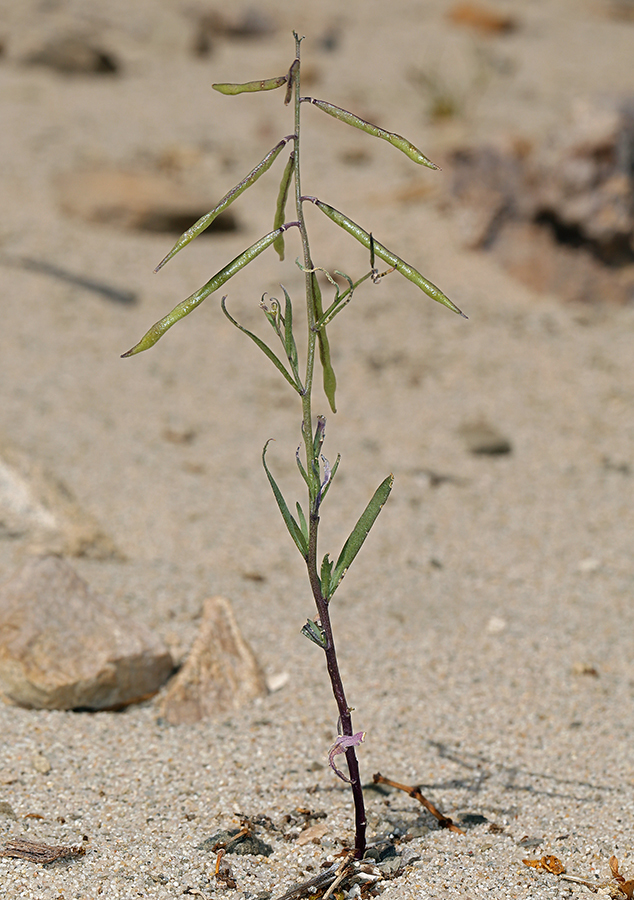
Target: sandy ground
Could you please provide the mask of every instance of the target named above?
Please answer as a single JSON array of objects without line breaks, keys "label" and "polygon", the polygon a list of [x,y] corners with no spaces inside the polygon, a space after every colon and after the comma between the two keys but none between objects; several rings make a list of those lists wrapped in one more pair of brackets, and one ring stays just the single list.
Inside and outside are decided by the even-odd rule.
[{"label": "sandy ground", "polygon": [[[304,70],[311,92],[411,137],[432,158],[456,143],[509,134],[540,140],[578,98],[624,93],[633,88],[634,23],[613,17],[608,0],[529,0],[497,7],[515,14],[520,27],[508,36],[482,36],[448,22],[446,1],[264,3],[277,31],[258,40],[218,40],[208,58],[191,55],[194,5],[158,0],[50,3],[2,0],[0,69],[2,218],[0,222],[2,293],[0,433],[62,478],[127,556],[125,561],[74,560],[77,572],[121,610],[149,624],[180,655],[192,644],[203,598],[218,592],[231,599],[243,631],[269,676],[289,673],[284,687],[241,713],[194,726],[166,727],[151,704],[118,713],[85,714],[0,708],[0,796],[18,816],[0,815],[0,835],[68,845],[89,838],[85,857],[47,867],[0,858],[3,898],[116,898],[278,894],[312,873],[352,835],[349,792],[325,766],[337,719],[318,650],[298,635],[311,607],[299,559],[276,512],[259,460],[261,447],[272,436],[269,460],[288,496],[300,496],[293,455],[299,440],[298,405],[278,374],[224,318],[212,298],[150,352],[126,361],[119,358],[151,324],[270,227],[278,176],[261,182],[235,206],[241,230],[197,241],[156,276],[151,273],[173,240],[63,216],[54,188],[58,175],[101,166],[153,172],[165,158],[186,160],[177,173],[183,185],[219,198],[291,127],[278,93],[231,99],[210,91],[211,81],[266,77],[285,72],[293,56],[292,27],[305,34]],[[330,329],[339,384],[339,411],[328,419],[327,456],[344,458],[323,518],[322,550],[337,551],[371,491],[392,470],[394,493],[336,599],[335,628],[356,727],[368,732],[359,756],[365,781],[376,771],[424,788],[450,816],[473,815],[464,837],[440,831],[405,795],[368,793],[369,838],[409,832],[419,860],[384,892],[391,897],[552,897],[589,891],[523,865],[521,860],[555,853],[573,874],[600,882],[614,853],[634,878],[633,450],[632,308],[571,307],[518,285],[485,254],[462,250],[456,222],[421,185],[441,184],[447,173],[421,172],[390,147],[307,109],[304,188],[344,210],[440,285],[470,317],[466,322],[426,298],[396,275],[362,292]],[[271,857],[233,857],[236,895],[213,883],[214,855],[198,848],[206,837],[246,815],[266,815],[278,824],[298,806],[328,813],[322,844],[301,846],[264,830],[275,851]],[[46,38],[71,31],[92,34],[122,62],[116,77],[66,77],[19,63]],[[230,309],[246,324],[257,328],[261,292],[302,291],[292,243],[284,266],[267,253],[228,285]],[[324,267],[363,271],[365,255],[315,211],[309,211],[315,259]],[[483,418],[510,439],[513,453],[497,457],[470,455],[459,429]],[[459,113],[441,125],[430,120],[421,71],[458,98]],[[26,263],[29,259],[139,298],[130,305]],[[0,541],[0,575],[8,578],[24,557],[20,541]],[[418,187],[416,203],[394,199]]]}]

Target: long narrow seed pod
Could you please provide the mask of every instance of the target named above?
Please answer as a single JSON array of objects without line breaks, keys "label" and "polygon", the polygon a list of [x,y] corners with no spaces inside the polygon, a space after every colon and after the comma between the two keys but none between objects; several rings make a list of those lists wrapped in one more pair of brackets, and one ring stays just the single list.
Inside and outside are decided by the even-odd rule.
[{"label": "long narrow seed pod", "polygon": [[[276,211],[274,221],[274,228],[278,228],[284,223],[287,201],[294,168],[295,153],[293,150],[290,155],[282,176],[277,200]],[[285,245],[283,233],[274,243],[274,248],[278,254],[281,261],[284,259]]]},{"label": "long narrow seed pod", "polygon": [[[336,413],[336,402],[335,398],[337,381],[332,363],[328,338],[325,326],[318,331],[319,354],[322,367],[323,377],[323,388],[333,413]],[[315,321],[320,320],[323,316],[323,308],[321,291],[315,271],[312,271],[311,276],[313,288],[313,294],[315,310]]]},{"label": "long narrow seed pod", "polygon": [[450,309],[464,318],[468,318],[440,289],[426,279],[422,274],[380,243],[361,227],[339,211],[314,197],[304,196],[301,200],[313,202],[325,215],[351,235],[368,249],[374,248],[374,254],[392,266],[405,277],[417,286],[431,298]]},{"label": "long narrow seed pod", "polygon": [[300,102],[308,102],[335,118],[347,124],[386,141],[404,153],[417,164],[424,165],[432,169],[440,168],[430,160],[408,140],[400,135],[389,132],[361,118],[350,112],[325,101],[308,97],[303,97]]},{"label": "long narrow seed pod", "polygon": [[288,76],[284,75],[269,79],[244,83],[215,83],[211,85],[213,89],[225,95],[237,95],[242,93],[266,91],[278,88],[286,84]]},{"label": "long narrow seed pod", "polygon": [[244,251],[211,278],[204,286],[180,303],[167,315],[153,325],[139,342],[126,353],[122,354],[122,358],[126,358],[148,349],[153,346],[172,325],[189,314],[209,296],[223,285],[241,269],[247,265],[274,242],[281,232],[298,223],[289,223],[263,237]]},{"label": "long narrow seed pod", "polygon": [[284,138],[234,187],[221,199],[214,209],[202,217],[181,235],[171,250],[153,271],[157,272],[178,252],[201,233],[239,196],[248,188],[252,186],[271,166],[288,141],[293,140],[295,136],[291,135]]}]

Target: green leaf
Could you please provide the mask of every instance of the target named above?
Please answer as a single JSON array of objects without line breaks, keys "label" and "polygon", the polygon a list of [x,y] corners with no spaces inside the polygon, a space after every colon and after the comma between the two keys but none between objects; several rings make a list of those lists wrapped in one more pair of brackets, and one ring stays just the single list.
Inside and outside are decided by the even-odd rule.
[{"label": "green leaf", "polygon": [[287,370],[282,362],[273,351],[269,348],[267,344],[254,334],[239,324],[229,313],[226,307],[226,295],[221,300],[221,307],[223,312],[233,325],[250,338],[273,364],[289,383],[298,393],[301,392],[301,386],[296,383],[293,377]]},{"label": "green leaf", "polygon": [[[271,166],[287,142],[293,138],[288,137],[281,140],[251,171],[247,176],[228,192],[210,212],[203,216],[193,225],[181,235],[171,250],[153,271],[157,272],[184,247],[207,228],[230,204],[248,188],[254,184]],[[283,219],[274,227],[279,228],[283,223]],[[282,234],[276,240],[283,240]]]},{"label": "green leaf", "polygon": [[385,140],[404,153],[415,162],[433,169],[440,168],[431,161],[407,139],[398,134],[389,132],[359,117],[348,111],[322,100],[305,97],[301,102],[309,102],[331,116],[369,134]]},{"label": "green leaf", "polygon": [[[294,168],[295,154],[293,150],[290,155],[282,176],[277,201],[274,222],[274,229],[279,227],[285,222],[286,207],[290,186]],[[285,246],[283,234],[274,242],[274,248],[279,256],[280,260],[284,260],[285,250]]]},{"label": "green leaf", "polygon": [[300,527],[307,544],[309,540],[309,535],[307,523],[303,510],[299,502],[296,502],[296,506]]},{"label": "green leaf", "polygon": [[313,203],[328,217],[368,249],[374,248],[374,254],[385,261],[418,287],[431,298],[450,309],[464,318],[468,318],[440,289],[430,282],[419,272],[375,239],[367,232],[346,216],[332,207],[313,197],[303,197]]},{"label": "green leaf", "polygon": [[389,496],[392,487],[394,475],[389,475],[377,489],[355,526],[344,546],[337,560],[331,579],[331,590],[329,599],[334,593],[364,542],[370,530]]},{"label": "green leaf", "polygon": [[122,354],[122,358],[126,358],[148,349],[154,345],[172,325],[189,314],[209,296],[272,244],[282,230],[292,226],[288,224],[266,235],[248,248],[217,273],[201,288],[176,306],[170,313],[154,324],[139,342],[127,352]]},{"label": "green leaf", "polygon": [[288,76],[284,75],[264,80],[254,81],[243,83],[215,83],[211,85],[213,89],[225,95],[237,95],[242,93],[266,91],[276,89],[286,84]]},{"label": "green leaf", "polygon": [[323,559],[321,567],[321,576],[320,574],[322,596],[327,599],[331,598],[330,592],[331,576],[334,562],[329,559],[329,554],[326,554]]},{"label": "green leaf", "polygon": [[[319,354],[323,372],[323,385],[326,396],[333,413],[336,413],[335,395],[337,381],[331,361],[329,343],[325,327],[322,327],[318,332]],[[323,315],[323,309],[321,292],[315,272],[311,272],[311,277],[313,290],[315,321],[319,321]]]},{"label": "green leaf", "polygon": [[262,462],[281,514],[289,532],[301,555],[306,560],[308,553],[308,542],[304,537],[302,530],[295,520],[289,510],[285,500],[268,467],[265,460],[266,453],[270,440],[265,443],[262,454]]},{"label": "green leaf", "polygon": [[305,625],[301,629],[301,633],[310,640],[324,650],[327,648],[327,641],[322,627],[316,622],[310,619],[308,619]]}]

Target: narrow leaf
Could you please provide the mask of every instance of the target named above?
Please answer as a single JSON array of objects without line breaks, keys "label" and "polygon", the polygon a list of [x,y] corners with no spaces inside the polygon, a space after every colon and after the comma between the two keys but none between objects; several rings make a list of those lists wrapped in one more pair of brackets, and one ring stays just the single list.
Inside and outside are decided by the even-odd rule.
[{"label": "narrow leaf", "polygon": [[320,575],[322,595],[327,601],[330,597],[330,592],[331,576],[334,562],[329,559],[329,554],[326,554],[323,559],[321,569],[321,575]]},{"label": "narrow leaf", "polygon": [[[274,228],[278,228],[284,223],[285,219],[286,206],[294,167],[295,153],[293,150],[290,155],[283,173],[278,194],[274,224]],[[285,248],[283,234],[275,240],[274,247],[279,256],[280,260],[284,260]]]},{"label": "narrow leaf", "polygon": [[[329,343],[325,327],[322,327],[318,332],[319,352],[323,373],[323,388],[333,413],[336,413],[335,393],[336,391],[336,378],[331,361]],[[311,272],[311,277],[313,288],[313,293],[315,313],[315,321],[319,321],[323,315],[323,308],[321,292],[315,272]]]},{"label": "narrow leaf", "polygon": [[308,544],[309,536],[307,522],[302,508],[299,502],[296,502],[296,506],[300,527],[306,541]]},{"label": "narrow leaf", "polygon": [[264,446],[262,454],[262,462],[268,479],[274,494],[277,504],[288,530],[302,557],[306,560],[308,553],[308,543],[305,539],[301,529],[290,512],[285,500],[268,467],[265,458],[270,439]]},{"label": "narrow leaf", "polygon": [[237,95],[242,93],[266,91],[278,88],[286,84],[288,75],[284,75],[264,80],[247,82],[248,83],[215,83],[211,85],[213,89],[225,95]]},{"label": "narrow leaf", "polygon": [[348,111],[322,100],[307,97],[302,98],[302,102],[309,102],[331,116],[347,124],[386,141],[404,153],[412,160],[418,164],[424,165],[432,169],[440,168],[431,161],[407,139],[398,134],[389,132],[359,117]]},{"label": "narrow leaf", "polygon": [[334,222],[367,248],[373,247],[375,255],[387,262],[430,297],[464,318],[468,318],[440,289],[430,282],[419,272],[375,239],[370,237],[369,233],[339,211],[317,199],[312,197],[305,197],[302,199],[311,201]]},{"label": "narrow leaf", "polygon": [[[279,229],[266,235],[243,252],[217,273],[201,288],[176,306],[170,313],[155,323],[138,343],[128,351],[122,355],[123,359],[129,357],[152,347],[172,325],[189,314],[209,296],[223,285],[241,269],[249,263],[274,242],[279,235]],[[291,226],[282,226],[282,230]]]},{"label": "narrow leaf", "polygon": [[337,560],[331,579],[331,596],[333,595],[349,567],[358,553],[389,495],[393,484],[393,475],[389,475],[377,489],[355,526],[344,546]]},{"label": "narrow leaf", "polygon": [[287,370],[284,365],[274,352],[269,348],[267,344],[254,334],[239,324],[229,313],[226,307],[226,296],[221,299],[221,307],[227,318],[231,321],[233,325],[250,338],[273,364],[295,390],[301,392],[301,386],[296,383],[292,376]]},{"label": "narrow leaf", "polygon": [[296,461],[301,475],[304,480],[309,488],[310,490],[311,484],[307,474],[301,461],[300,456],[300,450],[302,449],[298,446],[296,453]]},{"label": "narrow leaf", "polygon": [[[184,247],[201,233],[239,196],[259,179],[271,166],[285,145],[292,138],[288,137],[283,139],[249,172],[247,176],[228,192],[210,212],[203,216],[193,225],[183,233],[170,251],[153,271],[157,272]],[[283,219],[274,227],[279,228],[283,223]],[[283,239],[281,236],[275,240]]]}]

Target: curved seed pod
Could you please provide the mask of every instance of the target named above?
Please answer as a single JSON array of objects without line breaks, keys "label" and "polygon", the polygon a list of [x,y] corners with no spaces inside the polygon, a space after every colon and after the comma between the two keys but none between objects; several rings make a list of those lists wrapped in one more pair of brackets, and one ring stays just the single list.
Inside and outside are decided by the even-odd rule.
[{"label": "curved seed pod", "polygon": [[468,318],[440,289],[430,282],[419,272],[387,248],[371,237],[369,233],[339,211],[317,199],[312,197],[305,197],[301,199],[311,201],[334,222],[354,237],[368,249],[374,248],[374,254],[392,266],[431,298],[450,309],[464,318]]},{"label": "curved seed pod", "polygon": [[[282,176],[277,200],[276,211],[274,221],[274,228],[278,228],[284,223],[286,206],[294,167],[295,153],[293,150],[290,155]],[[281,261],[284,259],[285,247],[283,234],[274,242],[274,248],[278,254]]]},{"label": "curved seed pod", "polygon": [[241,269],[249,263],[274,242],[281,231],[295,223],[291,223],[266,235],[243,252],[217,273],[201,288],[176,306],[170,313],[154,324],[139,342],[127,352],[122,354],[122,358],[126,358],[148,349],[153,346],[172,325],[190,313],[211,294],[217,290]]},{"label": "curved seed pod", "polygon": [[[333,413],[336,413],[335,395],[337,382],[334,370],[332,366],[329,343],[325,327],[323,327],[318,331],[319,353],[323,374],[323,388]],[[323,315],[323,308],[321,292],[315,272],[313,270],[311,277],[313,288],[313,294],[315,310],[315,321],[319,321]]]},{"label": "curved seed pod", "polygon": [[432,169],[440,168],[430,160],[407,139],[395,133],[389,132],[359,117],[348,111],[322,100],[307,97],[302,99],[303,102],[308,102],[335,118],[363,131],[386,141],[404,153],[417,164],[424,165]]},{"label": "curved seed pod", "polygon": [[285,298],[284,333],[284,342],[286,355],[294,372],[297,370],[298,360],[298,354],[293,332],[293,316],[291,299],[285,287],[281,285]]},{"label": "curved seed pod", "polygon": [[284,75],[269,79],[244,83],[215,83],[211,85],[213,89],[225,95],[237,95],[242,93],[266,91],[275,89],[284,85],[287,81],[288,76]]},{"label": "curved seed pod", "polygon": [[[251,171],[248,175],[227,193],[219,202],[215,208],[201,218],[181,235],[171,250],[153,271],[158,272],[163,266],[185,246],[206,229],[214,220],[221,213],[242,193],[251,186],[269,169],[287,142],[295,136],[288,136],[280,141]],[[280,227],[282,222],[275,226]]]},{"label": "curved seed pod", "polygon": [[298,72],[299,72],[300,62],[299,58],[296,58],[293,62],[289,70],[287,77],[287,88],[284,103],[287,107],[291,100],[293,87],[296,81]]}]

